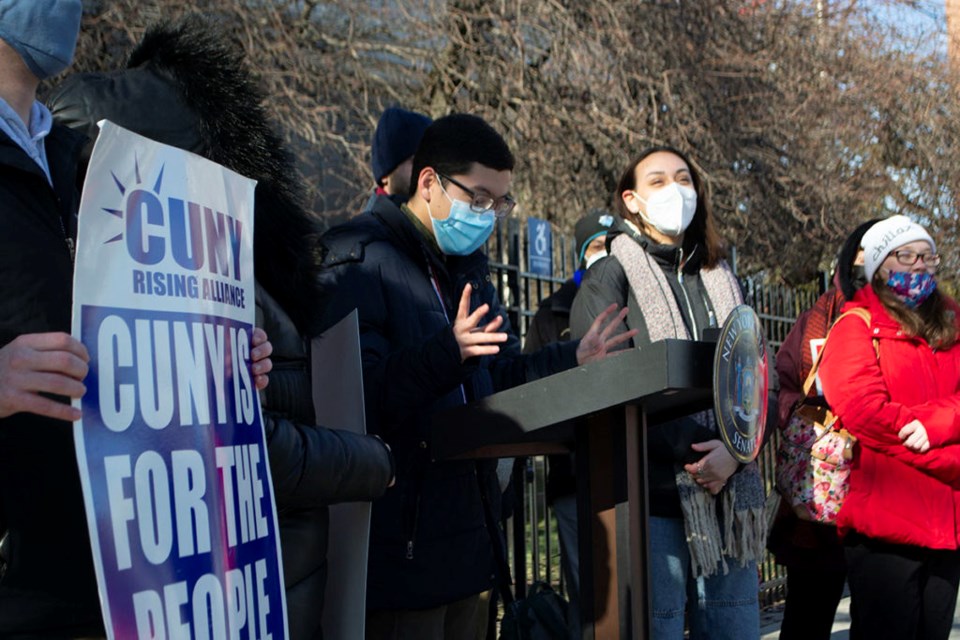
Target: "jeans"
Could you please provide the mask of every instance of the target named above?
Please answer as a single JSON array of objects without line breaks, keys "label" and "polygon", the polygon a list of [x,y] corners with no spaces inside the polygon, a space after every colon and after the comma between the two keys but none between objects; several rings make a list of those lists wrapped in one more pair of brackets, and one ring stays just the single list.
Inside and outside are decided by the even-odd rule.
[{"label": "jeans", "polygon": [[690,605],[689,615],[690,640],[759,640],[760,631],[758,597],[759,581],[756,562],[751,562],[742,568],[737,561],[728,559],[728,573],[724,575],[722,569],[708,578],[694,578],[691,572],[683,520],[678,518],[650,517],[649,527],[651,551],[652,617],[652,636],[654,640],[682,640],[684,636],[684,613],[688,601]]}]

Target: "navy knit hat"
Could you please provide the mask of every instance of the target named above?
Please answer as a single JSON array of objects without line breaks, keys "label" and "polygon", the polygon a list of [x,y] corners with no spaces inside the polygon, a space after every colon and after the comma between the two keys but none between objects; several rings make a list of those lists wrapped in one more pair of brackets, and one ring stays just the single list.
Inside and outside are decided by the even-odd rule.
[{"label": "navy knit hat", "polygon": [[600,236],[607,234],[613,226],[616,218],[608,211],[601,209],[594,209],[589,213],[578,221],[575,226],[575,239],[579,264],[583,264],[585,251],[590,242]]},{"label": "navy knit hat", "polygon": [[372,141],[371,152],[371,166],[377,185],[403,162],[414,155],[426,130],[433,121],[426,116],[396,107],[390,107],[381,115]]},{"label": "navy knit hat", "polygon": [[68,67],[72,61],[79,31],[82,12],[82,0],[0,0],[0,37],[18,53],[35,76],[41,80],[58,74]]}]

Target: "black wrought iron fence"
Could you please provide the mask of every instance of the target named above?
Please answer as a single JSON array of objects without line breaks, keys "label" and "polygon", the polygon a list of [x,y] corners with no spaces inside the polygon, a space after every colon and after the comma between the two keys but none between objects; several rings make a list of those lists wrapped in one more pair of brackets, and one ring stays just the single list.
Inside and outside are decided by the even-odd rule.
[{"label": "black wrought iron fence", "polygon": [[[511,324],[520,336],[524,336],[541,301],[556,290],[576,269],[576,257],[572,239],[563,236],[555,237],[552,248],[553,276],[533,274],[527,268],[528,245],[526,226],[515,218],[498,225],[487,246],[493,276]],[[563,589],[555,520],[545,500],[547,461],[542,455],[517,461],[513,481],[522,485],[514,516],[508,524],[512,563],[518,592],[522,593],[530,581],[543,580],[558,589]],[[800,313],[811,306],[827,284],[822,279],[800,287],[791,287],[767,282],[763,274],[739,277],[746,302],[756,310],[764,327],[771,352],[776,352]],[[782,600],[785,594],[785,569],[775,563],[769,553],[760,567],[761,577],[760,606],[767,606]],[[758,459],[768,493],[774,488],[774,454],[779,434],[774,433]]]}]

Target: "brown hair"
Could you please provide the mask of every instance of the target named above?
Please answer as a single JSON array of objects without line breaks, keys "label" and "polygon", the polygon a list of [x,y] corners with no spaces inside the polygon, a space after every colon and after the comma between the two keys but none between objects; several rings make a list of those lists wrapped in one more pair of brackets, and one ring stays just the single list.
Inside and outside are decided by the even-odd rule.
[{"label": "brown hair", "polygon": [[628,210],[622,198],[623,192],[636,188],[636,167],[645,159],[656,152],[667,152],[675,155],[685,162],[689,169],[697,196],[697,206],[693,220],[685,232],[683,245],[685,254],[698,244],[702,245],[706,252],[703,268],[715,268],[719,262],[727,257],[726,247],[716,229],[712,212],[709,189],[697,169],[685,154],[670,146],[655,146],[645,150],[629,165],[620,178],[614,200],[614,206],[621,217],[635,224],[642,229],[646,226],[642,218]]},{"label": "brown hair", "polygon": [[936,289],[921,305],[914,309],[909,308],[886,284],[885,279],[878,268],[871,282],[874,291],[890,316],[900,324],[908,335],[922,338],[934,349],[948,349],[958,342],[958,330],[954,311],[948,308],[945,297]]}]

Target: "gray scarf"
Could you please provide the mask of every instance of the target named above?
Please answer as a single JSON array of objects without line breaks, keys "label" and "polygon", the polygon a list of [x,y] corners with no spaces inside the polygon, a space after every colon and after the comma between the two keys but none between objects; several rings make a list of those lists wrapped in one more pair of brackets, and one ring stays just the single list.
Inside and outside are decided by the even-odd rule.
[{"label": "gray scarf", "polygon": [[[757,462],[752,462],[731,476],[723,490],[715,497],[699,486],[681,464],[675,465],[676,479],[683,515],[693,574],[697,576],[711,576],[722,568],[725,575],[728,571],[727,558],[735,560],[742,566],[762,559],[765,547],[764,489]],[[621,234],[611,242],[611,252],[623,267],[631,290],[638,301],[650,343],[670,338],[691,339],[676,300],[661,268],[647,252],[627,234]],[[721,324],[742,300],[739,285],[726,262],[721,262],[716,268],[701,270],[699,274],[716,317]],[[717,427],[712,411],[704,411],[691,417],[716,432]],[[718,518],[716,502],[719,498],[722,510],[722,518]]]}]

